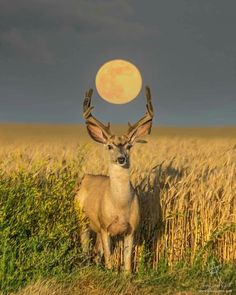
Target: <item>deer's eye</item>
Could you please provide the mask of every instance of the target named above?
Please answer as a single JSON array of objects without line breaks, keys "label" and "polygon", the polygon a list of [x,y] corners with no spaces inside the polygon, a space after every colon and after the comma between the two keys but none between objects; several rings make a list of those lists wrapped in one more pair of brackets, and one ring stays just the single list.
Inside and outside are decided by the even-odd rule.
[{"label": "deer's eye", "polygon": [[129,144],[126,146],[126,149],[130,150],[132,146],[133,145]]},{"label": "deer's eye", "polygon": [[109,150],[113,149],[113,146],[109,144],[107,145],[109,146],[107,146]]}]

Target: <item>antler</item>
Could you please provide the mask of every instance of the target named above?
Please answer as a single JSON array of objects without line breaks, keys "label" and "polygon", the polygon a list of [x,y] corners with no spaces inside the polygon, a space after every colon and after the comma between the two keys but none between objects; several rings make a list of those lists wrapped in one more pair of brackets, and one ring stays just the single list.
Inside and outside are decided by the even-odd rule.
[{"label": "antler", "polygon": [[145,92],[147,101],[146,106],[147,110],[144,116],[137,122],[133,125],[132,125],[129,123],[128,122],[129,128],[127,132],[127,136],[130,138],[134,135],[139,127],[145,124],[150,123],[150,128],[149,126],[148,134],[150,134],[152,125],[152,120],[154,115],[152,103],[151,98],[151,92],[149,87],[147,85],[145,88]]},{"label": "antler", "polygon": [[93,90],[91,87],[88,92],[85,93],[85,97],[83,105],[83,117],[85,118],[87,126],[89,124],[91,124],[97,126],[101,129],[104,135],[108,138],[112,136],[110,128],[110,123],[106,126],[92,115],[91,112],[94,107],[92,106],[91,105],[91,100],[93,92]]}]

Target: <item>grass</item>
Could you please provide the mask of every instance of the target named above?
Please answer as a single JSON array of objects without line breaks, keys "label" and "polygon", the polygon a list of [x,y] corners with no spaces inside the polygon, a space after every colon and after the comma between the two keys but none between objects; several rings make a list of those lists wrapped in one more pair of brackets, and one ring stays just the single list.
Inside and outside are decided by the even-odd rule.
[{"label": "grass", "polygon": [[141,223],[137,233],[134,254],[134,262],[135,274],[127,277],[118,272],[122,255],[122,241],[115,241],[113,259],[116,268],[111,272],[96,266],[86,257],[81,252],[78,235],[79,225],[73,206],[74,188],[84,173],[107,174],[108,170],[106,155],[101,146],[87,142],[84,133],[80,136],[79,129],[65,126],[60,136],[59,129],[41,127],[42,133],[36,136],[34,128],[19,127],[15,132],[14,126],[6,127],[0,138],[2,142],[0,150],[0,287],[4,295],[15,291],[21,294],[50,294],[158,294],[184,292],[191,295],[200,290],[207,292],[236,290],[236,234],[236,198],[235,194],[236,190],[236,148],[233,128],[227,133],[219,133],[216,137],[215,130],[206,137],[206,131],[195,130],[184,132],[158,130],[159,137],[153,136],[146,145],[137,144],[133,149],[132,158],[131,180],[139,197],[141,208]]}]

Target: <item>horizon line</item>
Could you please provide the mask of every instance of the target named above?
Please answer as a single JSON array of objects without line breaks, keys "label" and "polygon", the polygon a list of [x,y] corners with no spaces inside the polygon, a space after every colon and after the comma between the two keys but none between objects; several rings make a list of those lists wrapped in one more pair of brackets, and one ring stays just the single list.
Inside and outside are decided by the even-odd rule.
[{"label": "horizon line", "polygon": [[[21,126],[25,125],[38,126],[68,126],[68,127],[85,125],[85,122],[78,123],[74,123],[50,122],[25,122],[5,121],[0,121],[1,126],[5,125],[9,125],[13,126],[17,125]],[[231,124],[214,124],[207,125],[209,124],[199,125],[201,124],[197,125],[196,124],[192,125],[188,125],[176,124],[177,125],[169,124],[155,124],[151,127],[158,128],[236,128],[236,123],[235,125]],[[111,123],[111,126],[118,127],[128,126],[128,124],[120,123]]]}]

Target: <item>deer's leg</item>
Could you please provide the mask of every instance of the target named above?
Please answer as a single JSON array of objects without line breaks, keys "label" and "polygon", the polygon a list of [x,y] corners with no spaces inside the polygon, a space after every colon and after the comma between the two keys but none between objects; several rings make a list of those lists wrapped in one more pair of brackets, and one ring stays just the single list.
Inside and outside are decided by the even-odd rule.
[{"label": "deer's leg", "polygon": [[87,254],[89,253],[89,246],[90,238],[90,234],[88,226],[84,226],[81,230],[80,238],[81,240],[82,251]]},{"label": "deer's leg", "polygon": [[101,237],[103,249],[104,252],[105,264],[108,269],[110,269],[112,268],[111,261],[111,244],[110,237],[106,231],[102,230],[101,231]]},{"label": "deer's leg", "polygon": [[133,244],[134,238],[134,234],[132,233],[128,235],[125,235],[124,240],[124,270],[127,272],[131,272],[132,270],[131,260],[132,254]]},{"label": "deer's leg", "polygon": [[95,247],[95,252],[96,256],[95,261],[97,264],[101,263],[102,257],[104,253],[103,254],[103,249],[101,235],[100,233],[97,233]]}]

